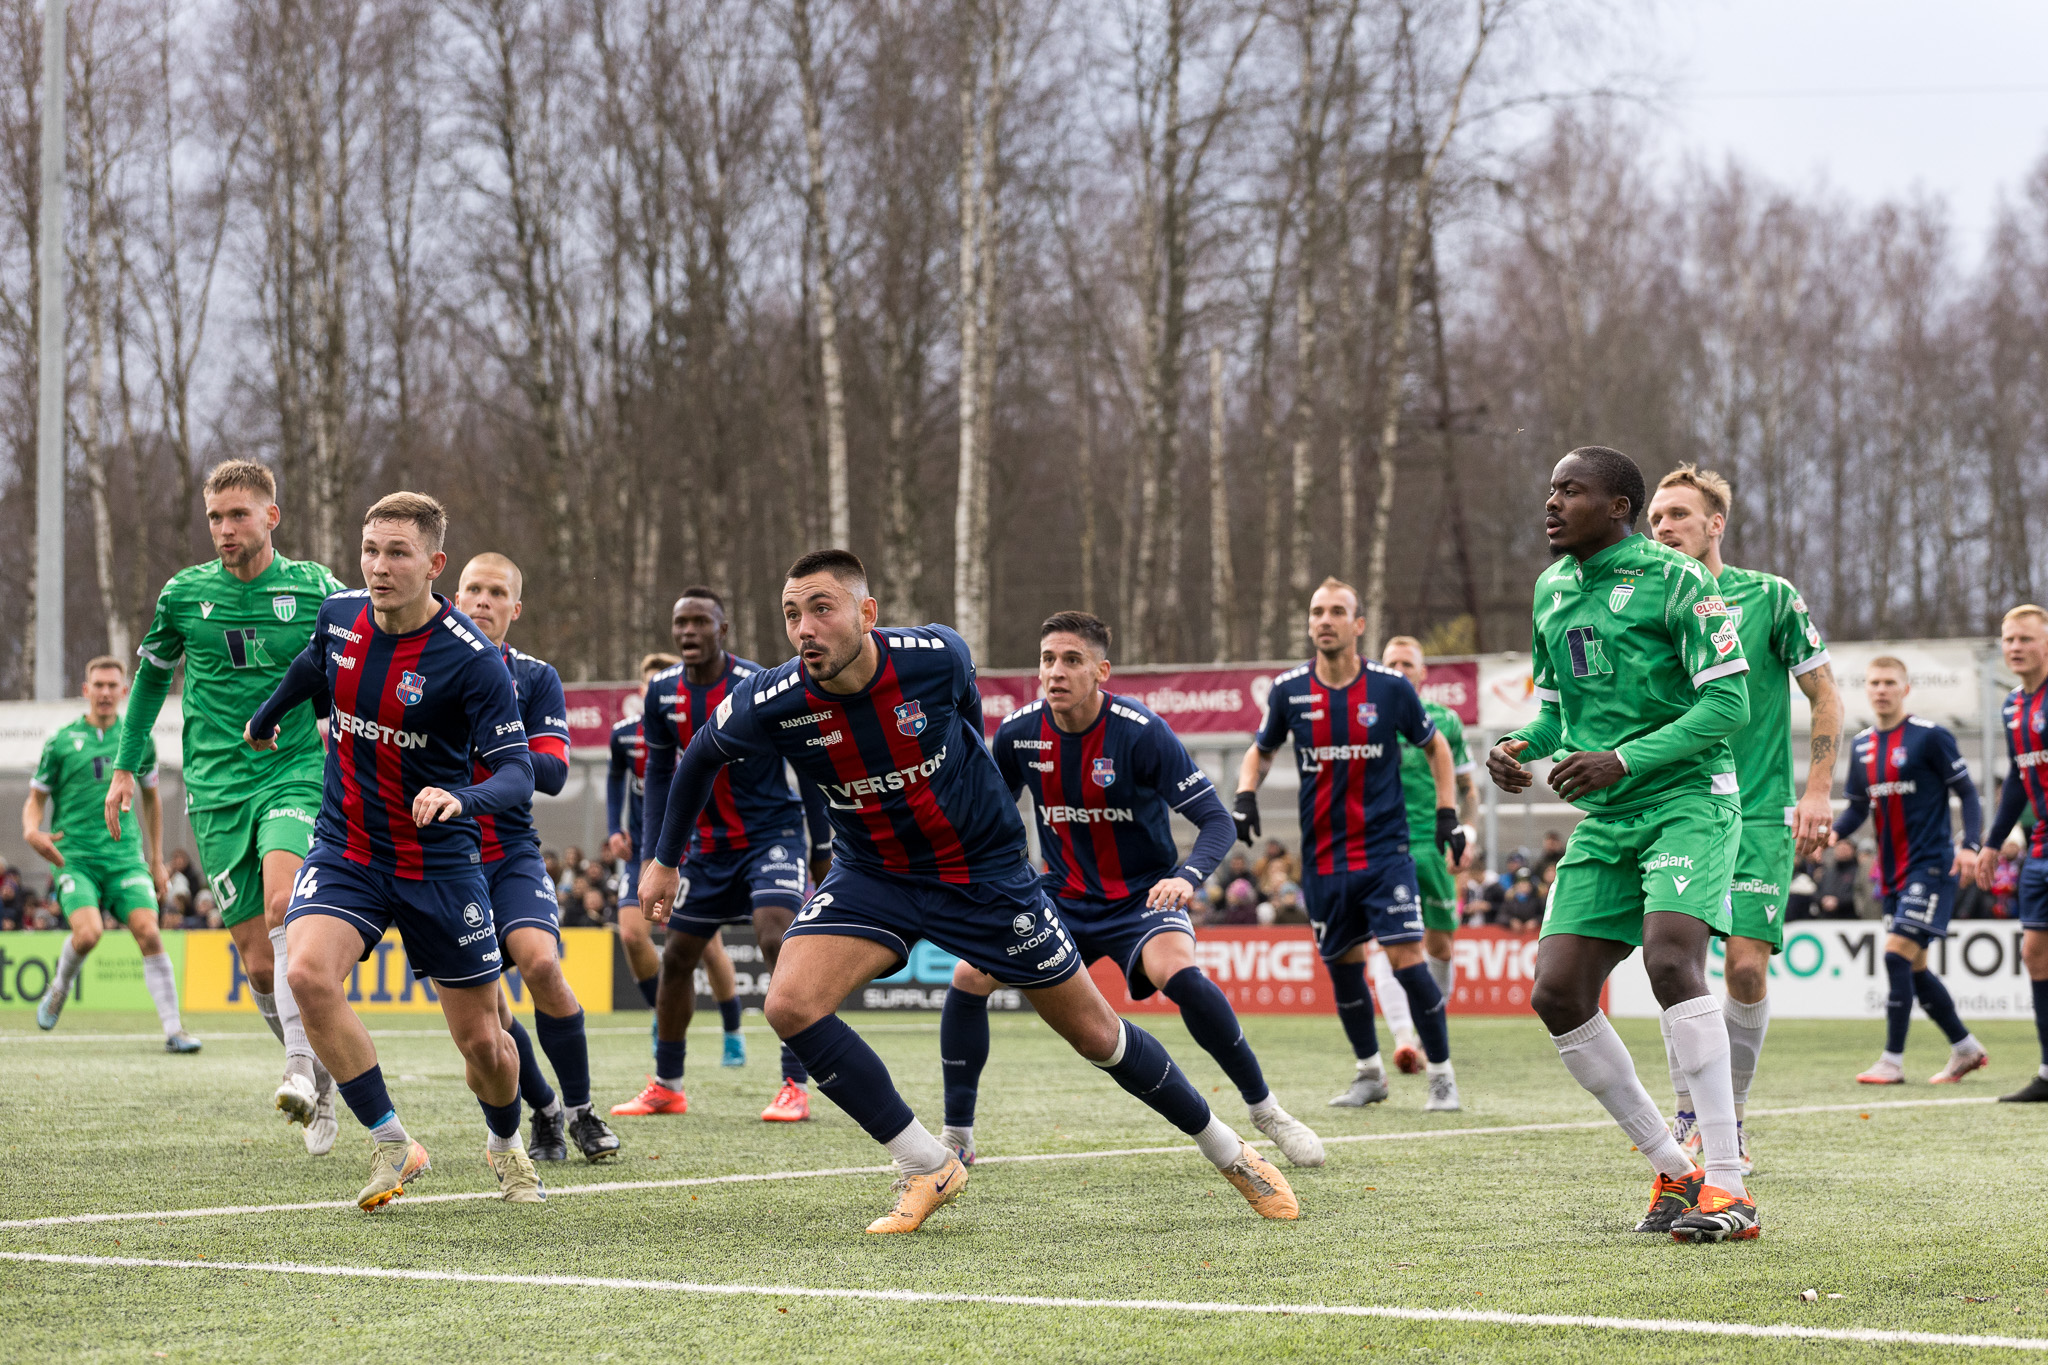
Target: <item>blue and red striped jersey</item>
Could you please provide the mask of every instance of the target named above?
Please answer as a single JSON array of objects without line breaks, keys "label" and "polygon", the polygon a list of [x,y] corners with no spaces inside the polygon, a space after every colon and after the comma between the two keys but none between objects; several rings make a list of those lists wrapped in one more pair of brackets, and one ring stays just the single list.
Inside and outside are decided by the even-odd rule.
[{"label": "blue and red striped jersey", "polygon": [[1365,870],[1373,858],[1408,852],[1409,830],[1400,773],[1401,753],[1397,736],[1420,748],[1438,732],[1405,676],[1366,660],[1358,677],[1345,688],[1330,689],[1317,678],[1311,662],[1276,677],[1268,698],[1267,715],[1255,741],[1261,752],[1270,754],[1291,737],[1300,775],[1300,820],[1304,841],[1303,867],[1318,874]]},{"label": "blue and red striped jersey", "polygon": [[[567,768],[570,736],[566,720],[566,699],[557,670],[545,661],[506,645],[499,650],[512,679],[529,751],[535,759],[552,758]],[[502,860],[509,852],[540,847],[530,799],[498,814],[478,816],[481,860],[487,864]],[[491,770],[475,758],[471,780],[479,783],[488,777]]]},{"label": "blue and red striped jersey", "polygon": [[1017,808],[983,739],[981,704],[971,658],[961,637],[943,625],[872,631],[879,657],[876,675],[861,692],[841,696],[819,689],[796,658],[751,680],[718,705],[711,739],[728,760],[759,757],[788,760],[801,780],[821,788],[834,834],[834,858],[867,870],[961,884],[1010,876],[1027,860],[1024,832]]},{"label": "blue and red striped jersey", "polygon": [[[1235,826],[1211,783],[1164,721],[1135,699],[1104,692],[1097,720],[1081,733],[1062,731],[1042,699],[1015,710],[1002,724],[991,744],[997,766],[1012,794],[1028,787],[1033,797],[1049,888],[1061,896],[1115,900],[1141,893],[1163,878],[1178,875],[1200,886],[1228,850]],[[1219,827],[1222,841],[1213,859],[1200,854],[1181,860],[1170,824],[1175,810],[1204,827]]]},{"label": "blue and red striped jersey", "polygon": [[642,717],[637,715],[615,722],[610,731],[607,776],[607,799],[608,833],[627,832],[633,842],[636,858],[645,853],[642,838],[642,801],[645,786],[646,754]]},{"label": "blue and red striped jersey", "polygon": [[[735,760],[720,771],[690,839],[688,853],[720,853],[746,849],[760,842],[783,838],[802,821],[802,804],[791,789],[781,756],[764,754]],[[682,663],[655,675],[648,683],[642,711],[643,755],[665,749],[680,753],[719,706],[765,673],[761,665],[726,653],[726,669],[711,684],[690,683]],[[661,812],[650,809],[642,816],[658,830]]]},{"label": "blue and red striped jersey", "polygon": [[2029,694],[2017,686],[2006,697],[2001,708],[2009,758],[2035,813],[2036,820],[2030,837],[2029,856],[2048,857],[2048,685]]},{"label": "blue and red striped jersey", "polygon": [[439,611],[424,627],[398,636],[377,629],[366,590],[337,593],[323,603],[303,659],[316,667],[328,688],[330,725],[322,805],[314,830],[315,840],[339,851],[350,861],[406,880],[437,880],[470,874],[481,862],[479,820],[466,815],[420,828],[411,819],[412,800],[425,786],[460,792],[473,781],[472,755],[491,773],[516,754],[522,767],[528,763],[525,727],[506,664],[475,624],[438,593]]},{"label": "blue and red striped jersey", "polygon": [[1952,732],[1933,722],[1910,716],[1890,730],[1867,728],[1851,740],[1846,793],[1850,807],[1834,822],[1838,837],[1854,832],[1868,810],[1878,851],[1881,895],[1898,892],[1913,871],[1937,866],[1945,873],[1955,857],[1950,810],[1950,788],[1966,789],[1974,802],[1974,787]]}]

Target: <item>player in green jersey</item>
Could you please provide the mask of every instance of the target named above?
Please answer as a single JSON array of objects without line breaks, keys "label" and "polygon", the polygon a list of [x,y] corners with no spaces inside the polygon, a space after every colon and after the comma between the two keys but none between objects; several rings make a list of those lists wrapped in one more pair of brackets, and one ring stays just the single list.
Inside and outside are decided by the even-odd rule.
[{"label": "player in green jersey", "polygon": [[[54,732],[43,748],[23,811],[24,839],[53,867],[60,906],[72,931],[35,1017],[42,1030],[54,1028],[82,963],[101,938],[107,913],[130,929],[142,956],[143,977],[166,1033],[166,1052],[197,1053],[202,1044],[182,1029],[174,968],[159,935],[156,915],[159,891],[167,879],[162,860],[162,824],[154,748],[146,739],[141,758],[140,822],[131,811],[109,832],[101,818],[103,796],[113,770],[120,705],[128,693],[125,664],[107,655],[86,664],[84,690],[87,714]],[[51,819],[50,833],[40,829],[47,808]]]},{"label": "player in green jersey", "polygon": [[[1704,975],[1709,937],[1729,933],[1727,897],[1740,823],[1734,757],[1727,740],[1749,717],[1743,645],[1710,576],[1697,561],[1634,532],[1648,495],[1640,469],[1623,453],[1594,445],[1573,451],[1555,466],[1544,511],[1549,548],[1562,557],[1536,580],[1531,678],[1541,706],[1537,720],[1508,735],[1488,753],[1489,774],[1507,792],[1521,792],[1535,780],[1521,756],[1558,758],[1548,785],[1584,813],[1557,868],[1541,932],[1532,1002],[1572,1076],[1600,1101],[1657,1172],[1651,1209],[1638,1228],[1688,1241],[1748,1240],[1758,1235],[1757,1213],[1741,1176],[1727,1027]],[[1600,990],[1612,970],[1638,946],[1697,1110],[1707,1168],[1703,1174],[1680,1147],[1636,1074],[1629,1052],[1600,1007]]]},{"label": "player in green jersey", "polygon": [[273,1100],[289,1121],[304,1124],[307,1150],[317,1156],[330,1151],[337,1133],[332,1082],[309,1045],[286,979],[283,914],[321,803],[324,755],[311,708],[299,708],[284,720],[274,751],[257,752],[242,745],[242,724],[267,700],[311,635],[320,604],[343,586],[325,566],[277,555],[271,540],[280,516],[270,471],[251,461],[227,461],[211,470],[203,487],[207,519],[218,558],[175,574],[160,593],[152,624],[140,647],[135,690],[104,806],[110,830],[134,797],[137,766],[180,659],[184,665],[182,759],[188,806],[198,853],[260,1012],[286,1049],[285,1072]]},{"label": "player in green jersey", "polygon": [[[1732,504],[1732,489],[1722,476],[1686,463],[1660,479],[1649,507],[1649,529],[1659,541],[1701,562],[1716,579],[1748,663],[1749,722],[1731,740],[1740,788],[1741,830],[1730,890],[1731,930],[1725,944],[1723,1009],[1729,1034],[1739,1142],[1745,1174],[1751,1169],[1750,1150],[1742,1122],[1768,1024],[1767,982],[1771,956],[1783,949],[1786,897],[1796,858],[1811,855],[1830,842],[1831,788],[1843,714],[1825,643],[1793,584],[1770,573],[1724,565],[1720,550]],[[1794,803],[1790,693],[1795,683],[1804,694],[1810,710],[1810,762],[1805,786]],[[1675,1054],[1668,1054],[1677,1102],[1672,1128],[1682,1144],[1697,1152],[1699,1141],[1691,1097]]]},{"label": "player in green jersey", "polygon": [[[1425,855],[1415,858],[1425,930],[1424,963],[1448,1003],[1454,981],[1453,940],[1458,924],[1454,862],[1450,858]],[[1436,820],[1436,790],[1426,751],[1402,741],[1400,772],[1413,849],[1433,849]],[[1425,697],[1423,707],[1449,745],[1454,768],[1459,818],[1468,827],[1477,823],[1477,803],[1472,762],[1458,716],[1448,708]],[[1404,1074],[1418,1074],[1425,1068],[1422,1053],[1411,1023],[1404,1027],[1405,1001],[1385,988],[1380,972],[1391,982],[1391,970],[1382,954],[1375,956],[1375,992],[1396,1036],[1394,1063]],[[1428,675],[1422,644],[1412,636],[1398,635],[1386,641],[1381,662],[1405,676],[1420,694]]]}]

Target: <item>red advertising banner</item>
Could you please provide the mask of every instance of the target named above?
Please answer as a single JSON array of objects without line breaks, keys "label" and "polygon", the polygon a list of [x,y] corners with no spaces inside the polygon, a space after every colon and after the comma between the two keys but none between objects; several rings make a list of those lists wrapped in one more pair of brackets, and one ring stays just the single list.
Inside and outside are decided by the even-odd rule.
[{"label": "red advertising banner", "polygon": [[641,688],[622,686],[585,686],[565,685],[566,717],[573,749],[604,749],[608,747],[611,726],[620,719],[637,716],[640,712],[643,693]]},{"label": "red advertising banner", "polygon": [[[1250,1014],[1334,1014],[1331,982],[1306,926],[1260,926],[1256,927],[1207,927],[1197,930],[1196,962],[1224,993],[1238,1013]],[[1454,952],[1456,976],[1448,1009],[1451,1014],[1513,1016],[1529,1014],[1529,991],[1534,972],[1537,938],[1483,926],[1459,931]],[[1115,1010],[1130,1013],[1171,1013],[1177,1008],[1157,993],[1140,1002],[1132,999],[1120,969],[1104,959],[1090,968],[1094,981]]]},{"label": "red advertising banner", "polygon": [[[1107,690],[1135,698],[1163,717],[1178,735],[1255,732],[1263,722],[1266,702],[1274,678],[1285,669],[1222,665],[1173,670],[1132,670],[1113,673]],[[1478,721],[1478,664],[1473,660],[1432,663],[1422,691],[1424,698],[1440,702],[1470,726]],[[983,672],[977,677],[989,734],[1012,712],[1040,695],[1036,673]]]}]

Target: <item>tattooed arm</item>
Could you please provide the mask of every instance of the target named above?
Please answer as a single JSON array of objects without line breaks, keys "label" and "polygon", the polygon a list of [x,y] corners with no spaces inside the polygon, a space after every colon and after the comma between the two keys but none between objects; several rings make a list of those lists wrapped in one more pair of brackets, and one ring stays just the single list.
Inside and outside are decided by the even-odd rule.
[{"label": "tattooed arm", "polygon": [[1830,796],[1844,713],[1844,708],[1830,664],[1823,664],[1794,678],[1809,702],[1811,715],[1810,766],[1805,789],[1795,808],[1794,821],[1796,848],[1801,858],[1833,843]]}]

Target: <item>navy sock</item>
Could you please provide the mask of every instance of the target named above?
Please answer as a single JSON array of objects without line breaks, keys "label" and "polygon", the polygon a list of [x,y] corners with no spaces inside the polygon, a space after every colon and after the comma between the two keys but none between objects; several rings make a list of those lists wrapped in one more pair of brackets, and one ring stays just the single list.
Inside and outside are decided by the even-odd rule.
[{"label": "navy sock", "polygon": [[564,1104],[571,1108],[581,1108],[590,1104],[590,1072],[584,1010],[567,1017],[554,1017],[536,1009],[535,1018],[539,1044],[550,1060],[560,1084]]},{"label": "navy sock", "polygon": [[655,1045],[655,1069],[657,1079],[667,1078],[679,1080],[684,1075],[686,1043],[682,1040],[671,1041],[657,1038]]},{"label": "navy sock", "polygon": [[2035,1020],[2040,1046],[2043,1065],[2048,1065],[2048,981],[2031,981]]},{"label": "navy sock", "polygon": [[829,1015],[785,1040],[817,1080],[818,1088],[878,1142],[886,1143],[900,1134],[914,1121],[914,1114],[898,1093],[884,1063],[868,1044],[836,1015]]},{"label": "navy sock", "polygon": [[357,1119],[365,1128],[373,1129],[395,1113],[381,1071],[381,1066],[374,1065],[366,1071],[351,1080],[339,1082],[337,1087],[343,1100]]},{"label": "navy sock", "polygon": [[1116,1064],[1101,1066],[1126,1091],[1156,1111],[1186,1135],[1199,1134],[1209,1126],[1211,1109],[1157,1039],[1125,1020],[1123,1056]]},{"label": "navy sock", "polygon": [[515,1017],[510,1024],[508,1030],[517,1048],[519,1060],[519,1085],[521,1097],[538,1110],[546,1110],[554,1104],[555,1093],[539,1067],[533,1042],[528,1032]]},{"label": "navy sock", "polygon": [[1912,980],[1916,996],[1928,1017],[1939,1026],[1952,1044],[1959,1042],[1970,1033],[1957,1013],[1953,1000],[1945,985],[1932,971],[1924,969],[1913,973]]},{"label": "navy sock", "polygon": [[803,1062],[786,1043],[781,1046],[782,1073],[785,1078],[804,1084],[809,1078],[809,1073]]},{"label": "navy sock", "polygon": [[1359,1061],[1375,1057],[1379,1050],[1371,992],[1366,980],[1366,968],[1364,962],[1350,963],[1328,963],[1340,1020]]},{"label": "navy sock", "polygon": [[741,1029],[742,1015],[742,1007],[737,997],[718,1003],[723,1029],[727,1033],[737,1032]]},{"label": "navy sock", "polygon": [[1897,953],[1885,952],[1883,959],[1889,983],[1889,991],[1886,1008],[1886,1032],[1885,1051],[1896,1054],[1903,1053],[1906,1044],[1914,995],[1911,960]]},{"label": "navy sock", "polygon": [[516,1136],[519,1131],[521,1115],[520,1099],[516,1096],[505,1106],[494,1106],[479,1098],[479,1103],[484,1113],[489,1130],[496,1138],[507,1139]]},{"label": "navy sock", "polygon": [[1429,972],[1426,962],[1420,962],[1392,973],[1408,997],[1415,1027],[1429,1063],[1446,1063],[1450,1056],[1445,1002],[1440,989]]},{"label": "navy sock", "polygon": [[636,985],[650,1010],[655,1007],[660,977],[658,971],[657,974],[643,980],[636,981]]},{"label": "navy sock", "polygon": [[945,1124],[950,1127],[971,1127],[974,1122],[979,1079],[989,1055],[988,997],[955,988],[948,991],[943,1003],[939,1034],[944,1094]]},{"label": "navy sock", "polygon": [[1256,1057],[1243,1035],[1242,1028],[1225,994],[1198,967],[1190,966],[1173,975],[1161,988],[1163,994],[1178,1007],[1190,1036],[1214,1058],[1249,1106],[1259,1104],[1271,1094]]}]

